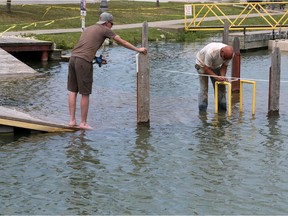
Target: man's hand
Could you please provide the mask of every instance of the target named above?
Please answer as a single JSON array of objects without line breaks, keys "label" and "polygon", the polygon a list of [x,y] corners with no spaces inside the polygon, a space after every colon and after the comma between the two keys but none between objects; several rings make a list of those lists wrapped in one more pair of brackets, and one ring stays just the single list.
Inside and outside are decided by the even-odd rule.
[{"label": "man's hand", "polygon": [[226,77],[222,76],[217,76],[213,77],[216,78],[214,79],[220,82],[228,81],[228,79]]},{"label": "man's hand", "polygon": [[144,47],[140,47],[142,48],[138,48],[138,52],[143,54],[147,54],[147,49]]}]

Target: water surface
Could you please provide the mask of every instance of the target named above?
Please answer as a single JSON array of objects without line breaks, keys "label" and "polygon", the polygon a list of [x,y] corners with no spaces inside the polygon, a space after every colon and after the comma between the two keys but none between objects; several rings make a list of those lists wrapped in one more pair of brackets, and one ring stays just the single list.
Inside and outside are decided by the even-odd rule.
[{"label": "water surface", "polygon": [[[244,113],[239,114],[239,103],[234,99],[231,118],[224,113],[214,114],[213,88],[209,88],[209,104],[207,114],[199,115],[197,104],[198,78],[194,66],[196,52],[209,41],[184,44],[162,42],[150,44],[151,72],[151,100],[150,127],[136,125],[136,76],[135,53],[120,47],[108,48],[104,54],[109,63],[99,69],[95,64],[93,92],[91,98],[88,122],[95,128],[91,131],[78,131],[74,133],[15,135],[8,134],[0,135],[0,165],[1,169],[0,182],[0,212],[6,214],[148,214],[288,214],[287,205],[288,196],[287,123],[287,83],[288,53],[282,53],[282,62],[280,110],[279,116],[268,117],[268,82],[271,53],[266,50],[251,52],[242,54],[241,77],[257,81],[256,116],[251,115],[251,98],[252,88],[245,86]],[[48,120],[65,123],[69,120],[67,101],[68,93],[66,89],[67,75],[67,62],[50,62],[45,67],[33,63],[33,67],[42,72],[43,76],[31,79],[1,81],[0,100],[1,106],[17,109]],[[77,119],[80,118],[78,99]]]}]

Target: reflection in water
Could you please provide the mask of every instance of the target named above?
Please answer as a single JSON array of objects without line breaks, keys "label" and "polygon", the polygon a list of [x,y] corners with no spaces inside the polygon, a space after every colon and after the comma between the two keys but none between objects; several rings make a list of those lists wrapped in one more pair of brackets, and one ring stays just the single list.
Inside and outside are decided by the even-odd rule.
[{"label": "reflection in water", "polygon": [[149,151],[153,151],[153,146],[149,143],[149,139],[151,135],[150,132],[150,126],[145,124],[138,124],[136,130],[136,134],[137,136],[135,144],[135,148],[130,152],[129,157],[130,157],[132,162],[135,167],[134,169],[134,173],[139,173],[144,170],[142,168],[144,167],[144,169],[148,162],[147,163],[146,159],[149,155]]},{"label": "reflection in water", "polygon": [[7,145],[18,140],[23,137],[27,137],[31,135],[31,133],[29,132],[25,133],[15,133],[17,134],[11,133],[0,133],[0,146],[3,145]]},{"label": "reflection in water", "polygon": [[266,137],[266,141],[263,144],[269,148],[281,148],[281,147],[285,142],[284,135],[282,131],[281,130],[281,125],[278,124],[280,117],[278,114],[274,115],[267,114],[267,127],[268,131],[266,133],[262,128],[260,131],[261,134]]},{"label": "reflection in water", "polygon": [[[196,185],[203,185],[202,190],[197,190],[198,198],[198,202],[202,203],[207,201],[207,197],[211,197],[211,210],[207,212],[213,212],[213,214],[231,214],[231,209],[239,208],[242,198],[237,195],[247,185],[243,185],[243,181],[247,176],[239,174],[242,172],[243,168],[242,160],[247,160],[247,157],[243,151],[243,149],[249,140],[250,134],[253,134],[253,130],[258,130],[253,126],[254,122],[250,120],[249,121],[248,125],[245,118],[242,122],[237,122],[238,116],[232,116],[228,119],[225,113],[221,113],[215,114],[212,118],[207,115],[198,115],[202,123],[194,134],[199,139],[199,143],[194,151],[195,157],[193,161],[195,169],[192,173]],[[247,134],[245,129],[243,130],[244,125],[248,127],[251,133]],[[227,210],[223,209],[223,204],[229,206]],[[205,214],[206,210],[201,208],[199,211]],[[251,140],[250,145],[255,141],[255,137]],[[247,196],[246,199],[250,199]]]},{"label": "reflection in water", "polygon": [[70,192],[70,196],[66,198],[67,206],[69,206],[66,211],[76,213],[81,215],[86,214],[90,214],[97,211],[97,206],[87,207],[86,203],[92,198],[92,194],[95,189],[95,184],[97,176],[97,168],[100,168],[100,162],[97,156],[98,151],[89,146],[93,144],[92,140],[87,139],[86,136],[85,131],[80,131],[82,132],[76,133],[72,136],[66,149],[67,154],[67,158],[66,165],[72,169],[69,173],[69,177],[71,188]]}]

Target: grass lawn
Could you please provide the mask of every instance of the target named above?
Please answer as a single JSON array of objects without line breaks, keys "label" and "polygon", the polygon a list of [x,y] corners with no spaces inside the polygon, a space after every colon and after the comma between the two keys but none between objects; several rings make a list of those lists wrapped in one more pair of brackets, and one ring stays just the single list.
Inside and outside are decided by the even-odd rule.
[{"label": "grass lawn", "polygon": [[[0,32],[8,31],[13,31],[46,29],[79,28],[81,27],[80,5],[13,5],[13,0],[10,14],[6,12],[6,7],[4,4],[0,9]],[[108,10],[114,15],[114,24],[124,24],[137,23],[166,20],[180,19],[184,19],[184,3],[160,3],[159,7],[156,6],[156,2],[146,2],[108,1]],[[72,48],[78,40],[80,33],[64,33],[66,34],[40,35],[26,35],[29,36],[33,36],[38,39],[52,41],[57,45],[57,48],[68,49]],[[149,28],[149,41],[154,41],[163,38],[163,34],[167,40],[173,39],[178,41],[189,40],[193,40],[199,36],[199,33],[171,32],[163,30]],[[141,28],[136,29],[118,30],[114,31],[122,37],[122,38],[134,44],[141,42]],[[86,4],[87,14],[85,18],[86,26],[92,25],[98,20],[99,16],[100,3]],[[204,33],[200,33],[201,35],[205,35]]]},{"label": "grass lawn", "polygon": [[[80,4],[56,5],[39,5],[35,4],[31,5],[14,5],[12,0],[11,12],[6,12],[6,5],[0,5],[0,32],[11,31],[35,30],[44,29],[81,28]],[[136,2],[126,1],[108,1],[108,10],[114,15],[114,24],[123,24],[138,23],[167,20],[184,19],[184,7],[185,3],[177,3],[173,2],[165,3],[160,3],[159,7],[156,6],[156,2]],[[211,32],[189,32],[185,33],[184,30],[179,32],[168,31],[157,29],[149,28],[149,41],[159,40],[163,37],[168,40],[183,41],[192,41],[200,37],[211,34]],[[33,36],[39,39],[53,41],[57,46],[57,48],[66,49],[72,48],[78,40],[80,33],[64,33],[66,34],[42,35],[35,35]],[[134,29],[120,30],[114,31],[124,39],[134,44],[141,42],[141,29]],[[86,5],[87,13],[85,18],[86,26],[94,24],[98,19],[99,15],[100,3],[90,3]],[[226,15],[239,13],[240,9],[236,7],[226,6],[226,8],[222,8]],[[207,13],[205,10],[200,13]]]}]

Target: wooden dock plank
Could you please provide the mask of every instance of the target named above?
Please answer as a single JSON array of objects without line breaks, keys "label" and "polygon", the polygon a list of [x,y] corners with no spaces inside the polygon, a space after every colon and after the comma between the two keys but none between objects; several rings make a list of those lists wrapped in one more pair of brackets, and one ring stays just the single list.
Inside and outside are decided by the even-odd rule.
[{"label": "wooden dock plank", "polygon": [[57,123],[49,122],[31,116],[25,113],[24,113],[14,110],[2,107],[0,107],[0,125],[20,128],[27,129],[44,132],[72,132],[78,130],[79,130],[79,128],[67,126],[67,125]]},{"label": "wooden dock plank", "polygon": [[76,128],[66,127],[66,126],[54,124],[50,124],[42,122],[25,122],[25,120],[21,119],[5,119],[5,117],[1,116],[0,117],[0,125],[8,126],[34,130],[36,131],[49,132],[71,132],[76,131]]}]

